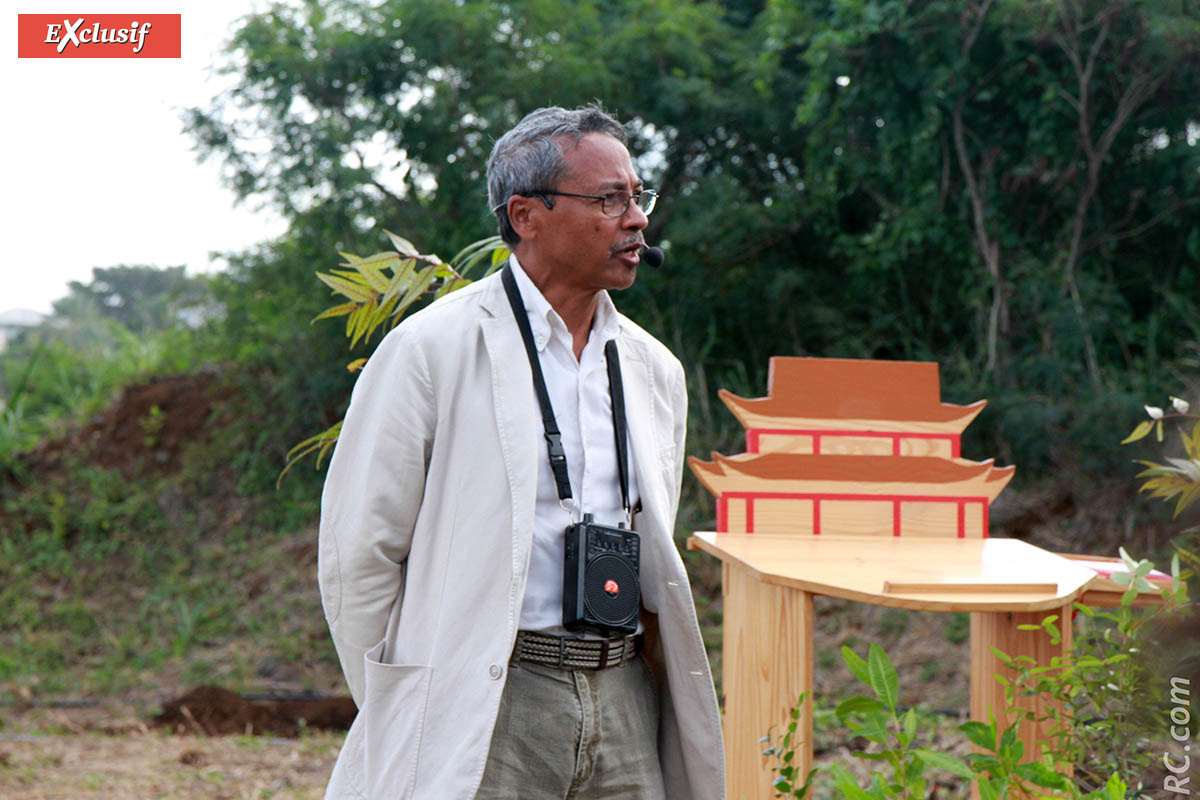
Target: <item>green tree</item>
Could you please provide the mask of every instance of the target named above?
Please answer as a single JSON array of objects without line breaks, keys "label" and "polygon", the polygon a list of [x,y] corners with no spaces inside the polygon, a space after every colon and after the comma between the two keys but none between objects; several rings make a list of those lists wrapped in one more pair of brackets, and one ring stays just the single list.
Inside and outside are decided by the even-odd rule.
[{"label": "green tree", "polygon": [[247,18],[231,40],[228,67],[240,77],[232,91],[186,116],[201,155],[219,158],[242,195],[263,197],[292,217],[294,237],[327,243],[320,256],[285,269],[293,287],[331,264],[328,252],[366,252],[382,227],[401,232],[424,250],[452,252],[495,231],[485,200],[483,165],[495,137],[532,108],[550,103],[572,106],[598,99],[630,125],[637,168],[664,196],[646,234],[668,251],[667,267],[644,275],[620,304],[668,342],[688,363],[699,420],[724,421],[709,405],[716,384],[760,392],[769,355],[784,354],[939,360],[950,397],[994,400],[976,433],[992,437],[978,451],[996,453],[1032,475],[1073,463],[1090,470],[1120,458],[1100,432],[1124,426],[1139,397],[1165,392],[1178,359],[1200,338],[1197,201],[1200,161],[1193,99],[1200,89],[1198,20],[1179,2],[985,0],[973,4],[868,0],[697,2],[654,0],[489,3],[390,0],[374,5],[345,1],[273,7]]},{"label": "green tree", "polygon": [[54,303],[55,314],[68,318],[84,316],[91,312],[116,321],[134,333],[158,332],[177,325],[197,325],[206,313],[212,313],[211,296],[203,279],[187,276],[184,266],[161,268],[143,265],[119,265],[114,267],[94,268],[92,281],[86,284],[78,281],[70,282],[68,295]]}]

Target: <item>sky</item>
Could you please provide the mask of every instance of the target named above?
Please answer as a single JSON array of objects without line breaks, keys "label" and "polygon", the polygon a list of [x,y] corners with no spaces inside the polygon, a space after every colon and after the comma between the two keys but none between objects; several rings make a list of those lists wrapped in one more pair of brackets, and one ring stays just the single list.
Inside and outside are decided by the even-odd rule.
[{"label": "sky", "polygon": [[[190,275],[222,268],[222,260],[209,258],[210,251],[237,251],[283,233],[286,225],[276,213],[258,208],[252,201],[235,206],[235,195],[221,184],[219,162],[199,164],[179,121],[182,108],[205,104],[232,80],[214,74],[218,53],[237,19],[257,7],[251,0],[120,0],[93,0],[84,4],[17,0],[1,18],[0,40],[10,49],[0,64],[0,106],[6,109],[0,131],[3,184],[0,197],[6,255],[0,262],[0,312],[20,307],[48,313],[54,300],[66,295],[69,281],[90,282],[93,268],[123,264],[186,265]],[[17,59],[16,28],[18,13],[182,13],[182,59]]]}]

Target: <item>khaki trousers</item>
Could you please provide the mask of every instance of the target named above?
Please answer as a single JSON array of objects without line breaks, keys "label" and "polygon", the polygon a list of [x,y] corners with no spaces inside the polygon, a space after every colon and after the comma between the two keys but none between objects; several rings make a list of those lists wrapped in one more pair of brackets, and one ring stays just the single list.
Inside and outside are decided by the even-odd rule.
[{"label": "khaki trousers", "polygon": [[657,688],[645,659],[638,657],[626,665],[599,670],[572,670],[512,660],[477,800],[664,800],[664,790],[657,750],[659,712]]}]

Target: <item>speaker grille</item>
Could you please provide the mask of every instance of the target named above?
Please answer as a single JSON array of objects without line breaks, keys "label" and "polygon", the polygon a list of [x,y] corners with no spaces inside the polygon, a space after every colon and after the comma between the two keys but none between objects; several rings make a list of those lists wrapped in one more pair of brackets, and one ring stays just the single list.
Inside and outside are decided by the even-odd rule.
[{"label": "speaker grille", "polygon": [[[600,622],[607,625],[622,625],[633,619],[638,610],[640,591],[637,573],[626,559],[616,554],[606,553],[595,557],[586,565],[584,580],[584,599],[587,610]],[[617,588],[616,594],[612,594],[613,582]]]}]

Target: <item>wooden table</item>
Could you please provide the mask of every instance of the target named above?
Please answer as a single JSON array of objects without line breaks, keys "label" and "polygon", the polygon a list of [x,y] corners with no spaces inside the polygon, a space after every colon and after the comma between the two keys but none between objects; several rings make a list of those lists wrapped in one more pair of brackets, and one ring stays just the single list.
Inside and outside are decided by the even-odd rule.
[{"label": "wooden table", "polygon": [[[723,643],[723,680],[725,699],[726,787],[729,800],[754,800],[771,797],[769,768],[762,757],[760,739],[773,726],[782,726],[800,693],[813,690],[813,595],[823,595],[878,605],[924,611],[971,612],[971,718],[986,723],[992,709],[998,721],[1004,719],[1004,691],[995,674],[1012,674],[990,651],[994,647],[1012,656],[1026,655],[1043,664],[1070,649],[1072,605],[1096,577],[1094,570],[1018,540],[899,537],[850,537],[700,532],[689,538],[688,546],[708,553],[722,560],[724,604]],[[807,702],[801,710],[796,767],[805,775],[812,765],[812,704]],[[1021,624],[1038,624],[1049,614],[1060,615],[1062,640],[1055,646],[1043,631],[1019,631]],[[1027,758],[1038,756],[1036,729],[1023,730]]]}]

